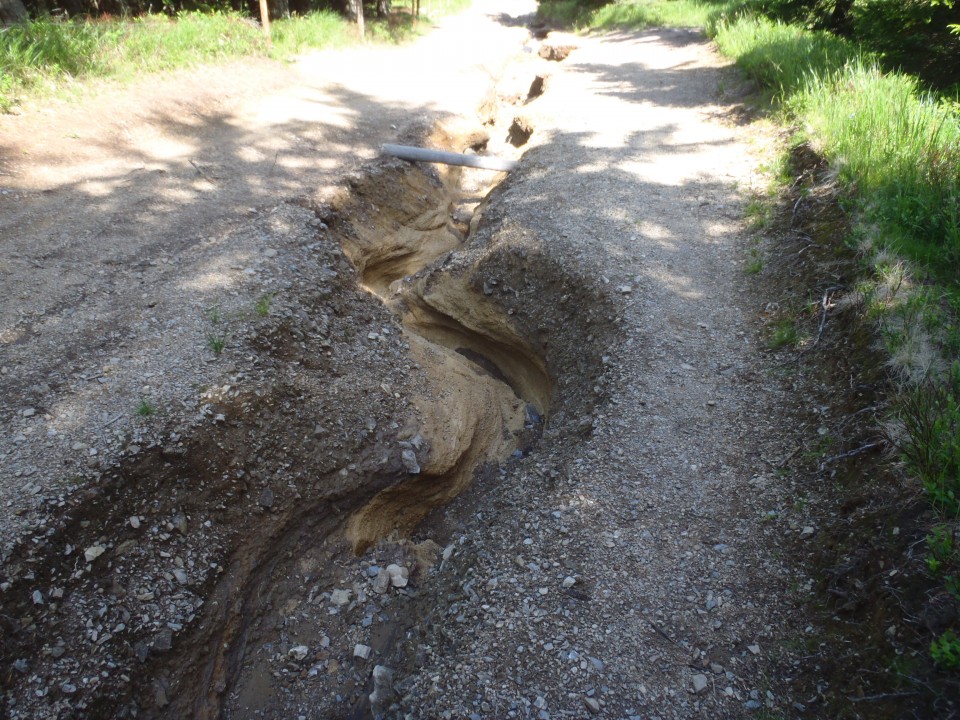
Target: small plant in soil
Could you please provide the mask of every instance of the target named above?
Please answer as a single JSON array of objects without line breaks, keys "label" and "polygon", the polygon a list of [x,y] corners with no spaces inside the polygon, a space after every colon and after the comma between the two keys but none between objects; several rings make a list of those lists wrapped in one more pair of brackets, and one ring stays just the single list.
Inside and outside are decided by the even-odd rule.
[{"label": "small plant in soil", "polygon": [[225,346],[225,336],[217,333],[210,333],[207,337],[208,346],[213,353],[217,355],[221,354]]},{"label": "small plant in soil", "polygon": [[908,436],[901,450],[910,469],[920,478],[934,507],[946,518],[960,518],[960,362],[955,362],[946,381],[940,384],[927,384],[916,389],[907,397],[902,406],[902,419]]},{"label": "small plant in soil", "polygon": [[760,199],[753,199],[747,205],[744,211],[744,215],[748,222],[748,229],[755,231],[767,228],[772,224],[774,213],[773,205]]},{"label": "small plant in soil", "polygon": [[930,651],[931,656],[936,664],[942,668],[954,670],[960,669],[960,639],[952,630],[948,630],[931,643]]},{"label": "small plant in soil", "polygon": [[256,313],[261,317],[265,317],[269,314],[270,310],[271,297],[269,294],[265,294],[256,301],[255,306]]},{"label": "small plant in soil", "polygon": [[758,250],[753,248],[750,252],[750,258],[745,266],[744,271],[749,275],[755,275],[760,273],[763,269],[763,260]]},{"label": "small plant in soil", "polygon": [[781,320],[774,324],[772,333],[768,342],[768,346],[772,349],[776,350],[788,346],[794,346],[798,344],[800,340],[800,334],[794,322],[790,320]]},{"label": "small plant in soil", "polygon": [[146,399],[141,399],[141,400],[136,409],[136,415],[144,418],[156,414],[156,407]]},{"label": "small plant in soil", "polygon": [[209,314],[209,318],[212,324],[217,325],[221,322],[221,316],[219,306],[215,305],[210,309]]}]

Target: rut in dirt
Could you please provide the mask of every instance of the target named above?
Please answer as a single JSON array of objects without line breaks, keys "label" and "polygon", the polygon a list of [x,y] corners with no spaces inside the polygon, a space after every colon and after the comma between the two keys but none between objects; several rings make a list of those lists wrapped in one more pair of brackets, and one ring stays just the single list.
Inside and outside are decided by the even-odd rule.
[{"label": "rut in dirt", "polygon": [[[37,616],[27,602],[8,611],[22,619],[4,635],[3,656],[12,660],[43,646],[46,664],[63,658],[64,638],[90,636],[133,672],[105,680],[82,701],[85,712],[114,717],[219,717],[227,698],[246,692],[242,673],[260,639],[270,632],[268,618],[290,589],[284,582],[297,560],[309,554],[319,567],[385,539],[405,536],[435,507],[455,498],[478,474],[530,453],[545,427],[556,435],[574,429],[595,401],[587,386],[600,367],[602,325],[589,315],[567,326],[562,340],[543,331],[566,316],[570,307],[590,306],[605,318],[603,294],[542,254],[525,247],[475,245],[470,229],[482,223],[482,213],[466,213],[460,173],[385,160],[364,166],[334,193],[281,206],[282,214],[302,223],[303,249],[317,259],[318,285],[298,299],[300,309],[265,321],[248,339],[251,349],[277,368],[278,380],[270,387],[212,389],[206,411],[213,424],[132,457],[100,485],[71,500],[69,508],[41,543],[17,548],[14,561],[32,569],[13,584],[11,596],[29,598],[31,586],[59,588],[66,620],[53,607]],[[321,403],[304,413],[312,383],[349,379],[353,370],[336,365],[339,343],[386,345],[385,355],[352,356],[373,374],[380,368],[386,400],[356,408],[365,431],[340,437],[310,419],[334,408]],[[157,562],[168,564],[171,592],[159,593],[137,578],[139,568]],[[431,137],[442,147],[461,152],[476,144],[476,134],[456,135],[437,130]],[[109,561],[78,566],[76,551],[99,547]],[[285,491],[273,479],[294,469],[299,480]],[[188,622],[158,623],[174,607]],[[414,411],[393,388],[408,383]],[[358,338],[352,325],[359,317],[370,327]],[[190,540],[203,542],[201,555],[187,554]],[[67,704],[72,693],[61,690],[51,699]],[[359,685],[354,692],[362,709],[367,692]],[[120,600],[97,607],[103,594]],[[112,636],[124,632],[117,651]]]}]

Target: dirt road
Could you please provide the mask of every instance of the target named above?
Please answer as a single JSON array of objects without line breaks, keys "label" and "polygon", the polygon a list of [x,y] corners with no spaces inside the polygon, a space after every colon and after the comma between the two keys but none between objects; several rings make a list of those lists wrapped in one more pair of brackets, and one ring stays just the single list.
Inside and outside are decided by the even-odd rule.
[{"label": "dirt road", "polygon": [[[763,127],[740,122],[737,104],[722,93],[739,83],[697,32],[678,30],[535,41],[518,17],[532,7],[490,1],[410,47],[318,54],[287,66],[260,61],[189,73],[98,94],[93,100],[0,118],[0,352],[5,706],[9,717],[636,717],[739,717],[763,708],[794,712],[790,673],[807,625],[793,607],[808,580],[784,559],[807,526],[778,473],[794,447],[783,425],[795,402],[752,345],[758,301],[744,291],[741,208],[767,147]],[[396,141],[523,157],[515,173],[433,170],[375,158],[379,143]]]}]

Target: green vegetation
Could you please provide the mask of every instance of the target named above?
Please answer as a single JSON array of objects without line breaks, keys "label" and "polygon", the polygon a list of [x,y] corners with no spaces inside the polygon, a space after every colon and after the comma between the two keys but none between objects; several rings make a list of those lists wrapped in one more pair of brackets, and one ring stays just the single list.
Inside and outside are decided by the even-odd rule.
[{"label": "green vegetation", "polygon": [[156,408],[147,399],[141,399],[141,400],[135,411],[137,416],[142,417],[148,417],[156,413]]},{"label": "green vegetation", "polygon": [[[321,10],[303,15],[280,19],[271,23],[272,43],[268,41],[257,23],[235,12],[183,12],[173,17],[156,14],[129,19],[59,20],[44,16],[0,29],[0,112],[8,112],[26,97],[72,88],[77,80],[93,79],[128,80],[145,74],[225,61],[243,56],[258,56],[285,59],[311,49],[334,48],[360,42],[356,26],[332,10]],[[366,40],[379,43],[395,43],[409,39],[431,24],[425,16],[415,25],[408,13],[398,13],[390,18],[369,20],[366,25]],[[437,16],[458,12],[469,4],[469,0],[432,0],[428,10]]]},{"label": "green vegetation", "polygon": [[946,669],[960,669],[960,639],[953,631],[949,630],[945,632],[931,644],[931,656],[938,665]]},{"label": "green vegetation", "polygon": [[217,355],[221,354],[225,346],[226,338],[222,333],[209,333],[207,336],[207,343],[210,350]]},{"label": "green vegetation", "polygon": [[799,344],[801,336],[796,324],[793,320],[780,320],[773,324],[770,337],[768,341],[768,347],[772,349],[778,349]]},{"label": "green vegetation", "polygon": [[960,518],[960,362],[954,364],[945,381],[936,383],[929,382],[911,391],[901,404],[901,415],[907,434],[903,447],[904,456],[913,474],[920,478],[933,504],[944,517]]},{"label": "green vegetation", "polygon": [[268,294],[264,294],[255,302],[255,312],[261,317],[266,317],[270,313],[271,296]]}]

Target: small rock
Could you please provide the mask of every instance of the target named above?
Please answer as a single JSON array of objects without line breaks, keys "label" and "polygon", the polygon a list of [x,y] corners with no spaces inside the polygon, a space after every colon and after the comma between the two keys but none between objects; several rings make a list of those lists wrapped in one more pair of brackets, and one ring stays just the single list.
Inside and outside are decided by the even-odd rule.
[{"label": "small rock", "polygon": [[390,575],[385,568],[381,568],[373,582],[373,591],[380,594],[386,593],[391,583],[391,579]]},{"label": "small rock", "polygon": [[22,674],[26,674],[29,669],[28,661],[24,658],[18,658],[14,663],[14,669],[18,672]]},{"label": "small rock", "polygon": [[750,645],[746,648],[754,655],[759,655],[761,651],[760,646],[755,644],[751,645]]},{"label": "small rock", "polygon": [[128,520],[130,526],[134,529],[138,529],[140,526],[140,520],[138,516],[131,516]]},{"label": "small rock", "polygon": [[386,571],[390,579],[390,583],[393,587],[400,588],[407,586],[409,574],[408,568],[394,564],[387,565]]},{"label": "small rock", "polygon": [[31,417],[35,415],[36,411],[34,408],[27,408],[21,411],[21,413],[23,417],[27,418]]},{"label": "small rock", "polygon": [[569,588],[576,584],[576,579],[571,576],[566,576],[562,582],[562,588]]},{"label": "small rock", "polygon": [[559,62],[565,60],[576,47],[572,45],[551,45],[543,44],[538,52],[538,56],[549,61]]},{"label": "small rock", "polygon": [[305,659],[309,652],[309,648],[305,645],[298,645],[291,648],[288,652],[288,656],[297,661],[301,661]]},{"label": "small rock", "polygon": [[180,568],[175,568],[172,572],[175,579],[181,584],[187,584],[188,580],[188,576],[184,569]]},{"label": "small rock", "polygon": [[696,674],[692,677],[693,693],[699,695],[705,693],[709,686],[708,678],[702,674]]},{"label": "small rock", "polygon": [[86,562],[91,563],[105,553],[106,548],[102,545],[97,544],[89,547],[84,552],[84,557]]},{"label": "small rock", "polygon": [[331,602],[338,607],[346,605],[350,602],[351,592],[349,589],[336,589],[331,592]]},{"label": "small rock", "polygon": [[35,590],[32,594],[32,602],[36,605],[40,605],[44,603],[44,599],[42,594],[40,590]]},{"label": "small rock", "polygon": [[259,500],[259,504],[265,509],[271,509],[274,503],[274,494],[271,488],[268,486],[262,490]]},{"label": "small rock", "polygon": [[814,535],[815,529],[811,526],[805,526],[800,533],[800,539],[808,539]]},{"label": "small rock", "polygon": [[359,658],[363,660],[367,660],[370,656],[372,651],[372,647],[362,644],[357,643],[354,648],[353,656]]},{"label": "small rock", "polygon": [[172,630],[165,628],[159,632],[153,642],[151,649],[156,653],[161,653],[169,651],[172,647]]},{"label": "small rock", "polygon": [[589,711],[593,714],[599,714],[601,709],[599,702],[595,698],[585,697],[584,700],[584,704]]},{"label": "small rock", "polygon": [[184,513],[178,512],[173,519],[173,524],[176,530],[182,535],[186,535],[188,531],[188,522]]},{"label": "small rock", "polygon": [[374,683],[374,690],[369,696],[369,700],[375,711],[380,709],[392,700],[394,694],[393,683],[394,672],[391,668],[381,665],[375,665],[372,675]]},{"label": "small rock", "polygon": [[65,694],[70,695],[75,694],[77,690],[76,686],[70,683],[64,682],[60,687],[61,691]]},{"label": "small rock", "polygon": [[404,467],[410,474],[419,474],[421,470],[414,451],[410,449],[404,449],[401,454],[401,460]]}]

